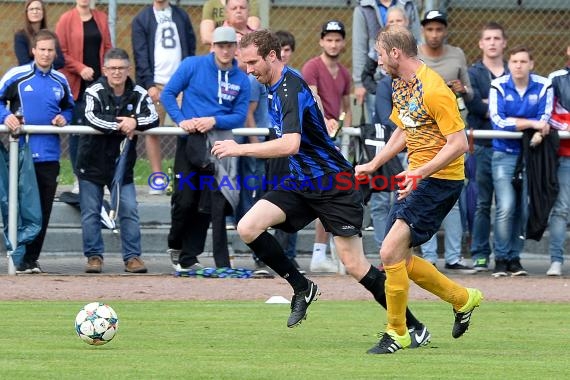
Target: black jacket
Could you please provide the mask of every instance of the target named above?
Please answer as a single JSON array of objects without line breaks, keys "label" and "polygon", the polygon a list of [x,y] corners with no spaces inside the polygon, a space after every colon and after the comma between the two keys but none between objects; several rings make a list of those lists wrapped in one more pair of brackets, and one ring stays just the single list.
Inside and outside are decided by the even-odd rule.
[{"label": "black jacket", "polygon": [[[473,91],[473,100],[465,102],[468,110],[467,121],[468,127],[477,130],[493,130],[488,114],[489,108],[488,103],[484,103],[482,99],[488,99],[493,75],[480,60],[471,66],[468,70],[470,80]],[[475,144],[492,147],[492,139],[475,139]],[[506,62],[504,65],[504,73],[508,74],[508,69]]]},{"label": "black jacket", "polygon": [[[85,124],[105,133],[101,135],[81,135],[79,142],[77,165],[76,163],[79,178],[103,185],[110,185],[115,171],[115,162],[120,153],[120,145],[126,136],[117,130],[117,116],[134,116],[137,121],[137,130],[142,131],[155,127],[159,125],[159,117],[152,102],[145,89],[134,84],[131,79],[127,78],[126,89],[118,105],[112,90],[108,85],[106,77],[101,77],[93,84],[87,88],[84,96],[85,112]],[[133,170],[136,159],[136,144],[137,138],[135,134],[131,143],[128,153],[124,180],[124,184],[133,183]]]},{"label": "black jacket", "polygon": [[[149,5],[136,15],[132,22],[132,41],[133,53],[136,70],[136,82],[147,90],[154,85],[154,63],[155,35],[157,28],[157,24],[152,5]],[[182,60],[186,57],[195,55],[196,45],[196,39],[190,19],[187,13],[179,7],[174,5],[170,5],[172,9],[172,17],[173,21],[176,25],[181,45],[181,56]]]}]

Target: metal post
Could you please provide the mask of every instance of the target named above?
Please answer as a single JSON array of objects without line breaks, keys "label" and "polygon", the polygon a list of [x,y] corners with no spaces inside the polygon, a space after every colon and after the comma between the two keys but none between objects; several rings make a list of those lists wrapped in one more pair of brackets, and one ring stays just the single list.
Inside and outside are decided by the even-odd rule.
[{"label": "metal post", "polygon": [[261,27],[264,28],[269,28],[270,24],[270,10],[271,4],[270,0],[259,0],[258,4],[259,8],[259,14],[261,21]]},{"label": "metal post", "polygon": [[13,250],[15,250],[17,246],[18,218],[18,168],[19,164],[18,155],[18,142],[19,138],[10,136],[9,141],[9,189],[8,198],[9,202],[8,213],[8,238],[13,249],[7,251],[8,267],[8,275],[16,275],[16,269],[12,257]]},{"label": "metal post", "polygon": [[110,31],[111,39],[113,48],[114,47],[116,47],[116,31],[117,9],[117,0],[109,0],[108,11],[108,23]]}]

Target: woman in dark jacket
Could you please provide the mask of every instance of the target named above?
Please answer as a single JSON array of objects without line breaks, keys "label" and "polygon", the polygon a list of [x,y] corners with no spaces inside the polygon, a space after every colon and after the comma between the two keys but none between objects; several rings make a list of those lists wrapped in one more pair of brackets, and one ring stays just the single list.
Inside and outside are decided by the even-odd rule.
[{"label": "woman in dark jacket", "polygon": [[[24,10],[24,27],[16,32],[14,36],[14,50],[18,61],[18,65],[24,65],[33,61],[33,57],[31,49],[32,45],[32,41],[36,33],[42,29],[47,29],[47,18],[46,7],[42,0],[26,0]],[[56,46],[56,50],[57,54],[53,64],[55,69],[61,69],[64,65],[64,57],[58,43]]]}]

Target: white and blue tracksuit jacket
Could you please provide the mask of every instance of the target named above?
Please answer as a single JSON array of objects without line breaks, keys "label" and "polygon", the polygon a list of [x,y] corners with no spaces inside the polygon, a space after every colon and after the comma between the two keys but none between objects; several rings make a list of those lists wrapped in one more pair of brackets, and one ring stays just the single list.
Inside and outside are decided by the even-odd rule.
[{"label": "white and blue tracksuit jacket", "polygon": [[[489,96],[489,112],[492,125],[494,130],[511,131],[516,131],[516,118],[548,121],[552,112],[553,104],[553,91],[550,80],[544,77],[530,73],[528,87],[522,96],[517,90],[510,74],[508,74],[492,81]],[[521,141],[518,139],[493,139],[493,150],[513,154],[519,154],[521,147]]]},{"label": "white and blue tracksuit jacket", "polygon": [[[12,68],[0,79],[0,122],[3,123],[7,116],[21,108],[26,125],[51,125],[53,118],[59,114],[63,115],[69,124],[71,120],[74,104],[72,94],[67,80],[64,75],[55,70],[51,69],[46,72],[42,71],[33,63]],[[30,136],[29,142],[34,162],[41,162],[60,161],[60,143],[58,134],[36,134]]]}]

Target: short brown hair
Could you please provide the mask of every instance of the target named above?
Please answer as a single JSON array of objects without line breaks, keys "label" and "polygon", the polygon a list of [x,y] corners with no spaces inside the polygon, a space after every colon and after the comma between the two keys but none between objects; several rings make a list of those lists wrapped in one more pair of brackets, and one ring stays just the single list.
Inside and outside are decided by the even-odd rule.
[{"label": "short brown hair", "polygon": [[530,60],[533,60],[533,56],[531,52],[527,47],[523,45],[520,45],[513,48],[509,51],[509,57],[510,57],[518,53],[521,53],[526,52],[528,55]]},{"label": "short brown hair", "polygon": [[504,29],[502,25],[496,22],[492,21],[487,23],[482,27],[480,34],[480,38],[484,37],[483,36],[483,33],[488,30],[500,30],[504,39],[508,39]]},{"label": "short brown hair", "polygon": [[418,53],[417,47],[417,43],[413,35],[409,29],[405,27],[397,25],[391,25],[379,31],[377,35],[377,42],[384,50],[389,51],[394,48],[400,49],[403,53],[409,57],[416,57]]},{"label": "short brown hair", "polygon": [[253,45],[257,47],[259,56],[260,56],[264,59],[269,55],[271,51],[275,51],[277,58],[281,61],[281,46],[279,38],[273,33],[268,30],[258,30],[247,34],[243,36],[240,42],[240,48],[244,48]]},{"label": "short brown hair", "polygon": [[31,46],[35,47],[37,46],[37,42],[47,40],[53,40],[57,47],[58,41],[57,35],[53,32],[47,29],[40,29],[36,34],[33,39],[33,45]]}]

